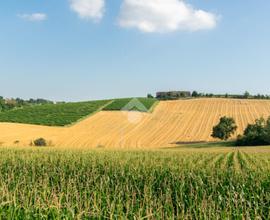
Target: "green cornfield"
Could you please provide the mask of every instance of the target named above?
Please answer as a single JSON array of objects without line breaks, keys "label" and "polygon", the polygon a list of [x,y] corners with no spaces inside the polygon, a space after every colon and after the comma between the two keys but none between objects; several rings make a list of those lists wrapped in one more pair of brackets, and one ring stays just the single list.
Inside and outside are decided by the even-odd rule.
[{"label": "green cornfield", "polygon": [[199,149],[185,149],[142,151],[70,150],[58,150],[51,148],[38,149],[32,148],[24,149],[0,148],[0,219],[270,219],[270,148],[253,149],[244,148],[238,149],[231,148]]}]

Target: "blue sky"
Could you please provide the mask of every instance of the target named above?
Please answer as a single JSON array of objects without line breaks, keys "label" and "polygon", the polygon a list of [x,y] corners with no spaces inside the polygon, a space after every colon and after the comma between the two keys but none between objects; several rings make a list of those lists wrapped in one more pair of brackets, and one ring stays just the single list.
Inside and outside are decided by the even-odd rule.
[{"label": "blue sky", "polygon": [[[55,100],[64,100],[71,101],[136,96],[144,96],[148,93],[165,90],[196,90],[204,92],[223,93],[243,93],[246,89],[252,93],[270,93],[270,42],[270,30],[269,26],[270,16],[270,2],[265,0],[261,1],[247,0],[232,1],[192,0],[181,2],[177,0],[71,0],[9,0],[0,2],[0,74],[1,80],[0,95],[7,97],[35,98],[39,97]],[[164,7],[165,1],[172,3],[168,6]]]}]

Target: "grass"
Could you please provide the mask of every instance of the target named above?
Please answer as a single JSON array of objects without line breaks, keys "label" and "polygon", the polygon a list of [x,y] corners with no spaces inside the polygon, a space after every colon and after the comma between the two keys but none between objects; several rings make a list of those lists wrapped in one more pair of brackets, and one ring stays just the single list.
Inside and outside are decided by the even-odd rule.
[{"label": "grass", "polygon": [[[0,219],[128,219],[270,219],[270,148],[258,150],[225,148],[208,149],[143,151],[107,151],[103,150],[91,151],[61,151],[50,148],[46,149],[37,149],[33,148],[23,149],[0,148]],[[237,164],[241,164],[236,170]]]},{"label": "grass", "polygon": [[[179,142],[173,143],[177,145],[178,146],[174,147],[175,149],[184,148],[203,148],[201,149],[208,148],[225,147],[235,147],[235,141],[226,141],[212,142],[202,141],[199,141],[195,142]],[[167,147],[163,149],[171,149],[171,147]]]},{"label": "grass", "polygon": [[157,101],[157,99],[151,98],[135,98],[137,99],[129,98],[125,98],[123,99],[116,99],[110,104],[103,109],[104,110],[112,111],[127,110],[134,110],[146,112],[150,110],[152,107]]},{"label": "grass", "polygon": [[22,108],[0,113],[0,122],[7,122],[20,123],[41,125],[54,126],[63,126],[71,124],[76,122],[82,118],[87,116],[97,111],[103,107],[111,101],[108,100],[101,101],[97,101],[83,102],[74,103],[54,104],[50,104],[35,106],[31,106]]}]

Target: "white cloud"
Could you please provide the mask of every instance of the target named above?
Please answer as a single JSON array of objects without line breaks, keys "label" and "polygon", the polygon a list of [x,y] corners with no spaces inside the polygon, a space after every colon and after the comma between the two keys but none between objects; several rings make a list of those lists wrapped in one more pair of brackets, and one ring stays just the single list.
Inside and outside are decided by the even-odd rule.
[{"label": "white cloud", "polygon": [[93,19],[92,20],[98,21],[103,17],[105,9],[105,0],[70,0],[70,6],[72,10],[78,14],[80,18],[89,20]]},{"label": "white cloud", "polygon": [[37,22],[39,21],[43,21],[47,19],[47,15],[43,13],[33,13],[31,14],[19,14],[18,16],[23,19],[29,21]]},{"label": "white cloud", "polygon": [[119,20],[119,26],[127,28],[136,28],[144,32],[157,32],[161,33],[177,31],[179,30],[186,31],[195,31],[215,28],[217,24],[217,16],[212,13],[197,9],[195,9],[190,5],[181,0],[124,0],[121,9]]}]

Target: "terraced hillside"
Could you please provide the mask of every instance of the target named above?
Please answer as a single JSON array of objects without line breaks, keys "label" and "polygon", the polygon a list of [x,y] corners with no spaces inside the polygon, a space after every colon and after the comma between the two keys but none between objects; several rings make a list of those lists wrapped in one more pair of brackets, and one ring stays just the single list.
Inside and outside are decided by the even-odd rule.
[{"label": "terraced hillside", "polygon": [[262,116],[267,118],[270,114],[270,101],[266,100],[248,100],[226,99],[192,99],[190,100],[168,101],[163,101],[158,104],[153,113],[140,112],[114,111],[102,111],[70,127],[60,128],[36,126],[21,125],[6,123],[0,123],[0,141],[4,145],[13,145],[14,141],[18,140],[23,145],[27,145],[32,140],[39,137],[43,137],[53,142],[55,146],[70,147],[80,147],[95,148],[99,147],[118,148],[147,148],[168,147],[187,142],[213,141],[210,136],[213,126],[218,122],[220,117],[225,116],[229,116],[234,117],[239,128],[236,135],[242,133],[247,124]]}]

